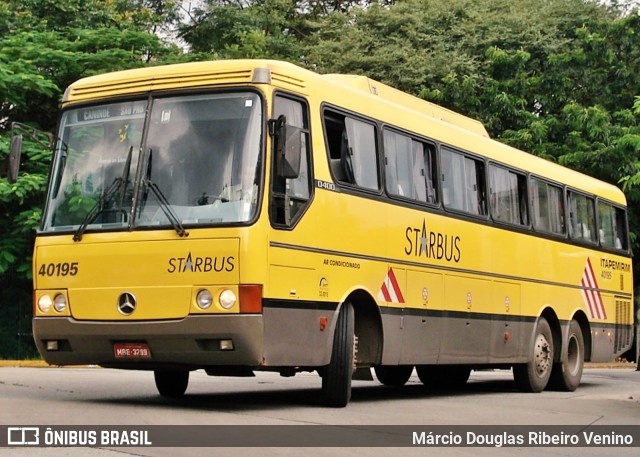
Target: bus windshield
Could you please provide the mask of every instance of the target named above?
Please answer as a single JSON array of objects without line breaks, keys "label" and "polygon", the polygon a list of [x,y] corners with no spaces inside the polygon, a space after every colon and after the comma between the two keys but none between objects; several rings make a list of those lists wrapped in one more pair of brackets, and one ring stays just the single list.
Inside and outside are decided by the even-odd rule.
[{"label": "bus windshield", "polygon": [[260,146],[263,127],[261,101],[257,94],[235,92],[181,96],[113,103],[67,110],[63,113],[51,184],[43,222],[43,231],[102,230],[173,225],[172,216],[182,225],[209,225],[249,222],[256,214],[260,176]]}]

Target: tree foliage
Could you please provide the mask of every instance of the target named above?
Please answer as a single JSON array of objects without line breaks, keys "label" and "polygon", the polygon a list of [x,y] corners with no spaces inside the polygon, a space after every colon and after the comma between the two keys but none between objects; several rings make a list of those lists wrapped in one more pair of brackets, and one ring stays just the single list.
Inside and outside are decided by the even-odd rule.
[{"label": "tree foliage", "polygon": [[219,2],[207,2],[206,8],[196,9],[193,16],[195,23],[182,28],[181,37],[190,44],[192,51],[208,54],[215,58],[264,58],[287,59],[296,54],[300,48],[295,35],[295,30],[291,28],[292,20],[296,15],[295,4],[287,0],[265,0],[246,5],[234,2],[223,4]]}]

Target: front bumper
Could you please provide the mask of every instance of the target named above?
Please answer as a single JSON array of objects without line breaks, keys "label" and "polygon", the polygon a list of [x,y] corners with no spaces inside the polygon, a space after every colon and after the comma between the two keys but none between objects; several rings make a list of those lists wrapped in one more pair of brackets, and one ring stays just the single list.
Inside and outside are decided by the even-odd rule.
[{"label": "front bumper", "polygon": [[[81,321],[68,317],[33,318],[33,334],[36,345],[43,359],[50,364],[63,365],[92,364],[119,368],[150,369],[175,366],[193,369],[222,365],[255,367],[263,363],[264,328],[262,315],[237,315],[191,316],[177,320],[121,322],[105,321]],[[147,359],[130,359],[116,358],[114,348],[115,343],[147,343],[152,356]],[[233,350],[221,350],[218,341],[233,340]],[[57,341],[58,350],[47,350],[47,341]]]}]

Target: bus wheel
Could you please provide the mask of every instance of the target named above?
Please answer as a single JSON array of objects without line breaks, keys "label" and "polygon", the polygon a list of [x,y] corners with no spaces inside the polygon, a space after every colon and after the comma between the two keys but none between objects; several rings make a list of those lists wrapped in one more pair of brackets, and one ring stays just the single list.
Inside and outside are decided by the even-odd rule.
[{"label": "bus wheel", "polygon": [[189,371],[185,370],[155,370],[154,372],[155,384],[161,396],[171,398],[177,398],[183,396],[187,388],[189,379]]},{"label": "bus wheel", "polygon": [[536,326],[535,335],[530,354],[531,360],[525,364],[514,365],[513,369],[514,379],[519,389],[524,392],[540,392],[545,389],[549,381],[553,365],[554,351],[552,333],[549,325],[547,321],[544,317],[540,317]]},{"label": "bus wheel", "polygon": [[572,320],[570,324],[567,345],[567,353],[562,362],[554,364],[550,380],[550,385],[554,390],[569,391],[574,391],[579,385],[581,380],[584,364],[584,341],[581,328],[577,321]]},{"label": "bus wheel", "polygon": [[404,385],[409,379],[413,371],[413,366],[376,366],[374,369],[377,378],[383,385],[399,387]]},{"label": "bus wheel", "polygon": [[467,382],[471,371],[470,367],[463,365],[440,366],[436,365],[421,365],[416,367],[416,372],[421,382],[427,387],[437,389],[450,388],[455,389],[462,388]]},{"label": "bus wheel", "polygon": [[355,345],[354,322],[354,311],[351,303],[345,303],[342,308],[338,317],[335,330],[331,357],[329,365],[324,367],[322,379],[322,391],[323,401],[325,405],[335,407],[345,407],[348,403],[351,397],[351,384],[354,367],[356,346]]}]

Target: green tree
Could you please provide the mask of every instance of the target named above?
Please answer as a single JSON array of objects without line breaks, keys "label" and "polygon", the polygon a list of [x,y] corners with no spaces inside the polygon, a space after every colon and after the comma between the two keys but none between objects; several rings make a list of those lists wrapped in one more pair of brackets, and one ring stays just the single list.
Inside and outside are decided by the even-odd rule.
[{"label": "green tree", "polygon": [[298,63],[304,62],[303,45],[316,31],[314,21],[333,13],[343,16],[356,6],[367,7],[372,3],[390,5],[394,0],[383,0],[371,2],[367,0],[202,0],[190,15],[190,21],[183,23],[179,28],[179,35],[187,44],[192,52],[200,54],[201,58],[268,58],[286,60]]},{"label": "green tree", "polygon": [[180,37],[188,43],[192,52],[205,54],[215,58],[271,58],[288,60],[300,51],[292,19],[296,16],[295,3],[288,0],[262,0],[255,2],[229,2],[207,1],[203,7],[195,10],[192,16],[192,22],[181,27]]}]

